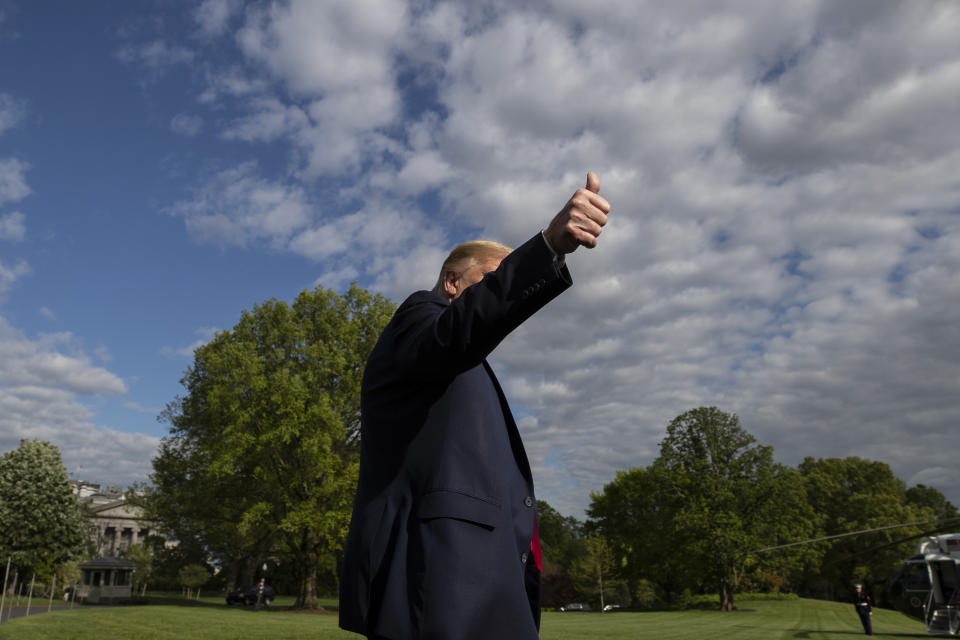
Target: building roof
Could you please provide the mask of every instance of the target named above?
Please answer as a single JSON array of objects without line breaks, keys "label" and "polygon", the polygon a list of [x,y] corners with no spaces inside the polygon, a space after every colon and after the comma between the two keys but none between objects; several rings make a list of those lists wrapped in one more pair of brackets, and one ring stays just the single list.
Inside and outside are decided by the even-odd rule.
[{"label": "building roof", "polygon": [[132,561],[114,557],[104,557],[80,563],[78,568],[85,569],[133,569],[136,565]]}]

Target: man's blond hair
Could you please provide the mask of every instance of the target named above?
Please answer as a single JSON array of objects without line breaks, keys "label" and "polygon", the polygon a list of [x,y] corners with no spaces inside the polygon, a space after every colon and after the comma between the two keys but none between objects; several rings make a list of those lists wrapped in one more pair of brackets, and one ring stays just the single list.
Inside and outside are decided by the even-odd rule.
[{"label": "man's blond hair", "polygon": [[512,252],[511,248],[498,242],[486,240],[474,240],[457,245],[450,253],[444,261],[437,281],[432,291],[444,296],[444,274],[450,271],[462,273],[474,265],[491,258],[501,258]]}]

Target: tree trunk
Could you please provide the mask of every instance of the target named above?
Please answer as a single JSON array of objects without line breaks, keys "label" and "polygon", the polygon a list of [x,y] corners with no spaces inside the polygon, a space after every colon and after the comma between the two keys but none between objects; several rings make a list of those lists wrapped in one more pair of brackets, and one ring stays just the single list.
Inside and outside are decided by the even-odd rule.
[{"label": "tree trunk", "polygon": [[238,587],[242,587],[254,585],[259,581],[256,578],[256,573],[261,563],[262,558],[262,554],[253,554],[247,556],[240,561],[240,570],[238,578]]},{"label": "tree trunk", "polygon": [[734,604],[734,596],[732,586],[727,579],[722,579],[720,582],[720,610],[724,612],[734,611],[736,608]]},{"label": "tree trunk", "polygon": [[602,567],[598,567],[598,576],[600,595],[600,607],[601,613],[604,609],[604,604],[603,581],[603,576]]},{"label": "tree trunk", "polygon": [[294,606],[295,609],[315,609],[319,608],[316,595],[316,585],[318,569],[318,557],[315,551],[311,551],[306,554],[305,565],[302,570],[298,596]]},{"label": "tree trunk", "polygon": [[225,574],[225,591],[228,593],[238,589],[237,579],[239,574],[239,570],[238,566],[239,562],[234,556],[228,564]]}]

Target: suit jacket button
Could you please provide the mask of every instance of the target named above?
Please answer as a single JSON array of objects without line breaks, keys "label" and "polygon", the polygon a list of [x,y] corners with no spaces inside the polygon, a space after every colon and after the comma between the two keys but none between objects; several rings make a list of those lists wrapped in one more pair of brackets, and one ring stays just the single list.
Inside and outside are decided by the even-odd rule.
[{"label": "suit jacket button", "polygon": [[529,496],[528,496],[524,499],[524,503],[526,507],[532,507],[534,503],[534,502],[533,498]]},{"label": "suit jacket button", "polygon": [[520,558],[522,563],[525,564],[527,563],[528,555],[528,554],[529,553],[525,552],[523,553],[522,553]]}]

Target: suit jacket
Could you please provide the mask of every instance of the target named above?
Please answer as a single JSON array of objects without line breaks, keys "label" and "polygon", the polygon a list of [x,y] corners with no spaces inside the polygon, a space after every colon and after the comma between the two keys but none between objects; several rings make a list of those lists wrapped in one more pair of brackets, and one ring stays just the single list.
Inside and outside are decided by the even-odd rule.
[{"label": "suit jacket", "polygon": [[503,259],[498,269],[467,289],[451,303],[433,292],[415,292],[399,307],[369,357],[363,378],[360,475],[341,578],[340,625],[347,630],[399,640],[531,640],[538,637],[540,574],[529,554],[537,510],[530,469],[520,436],[500,386],[485,358],[506,335],[571,284],[569,271],[555,259],[540,233]]}]

